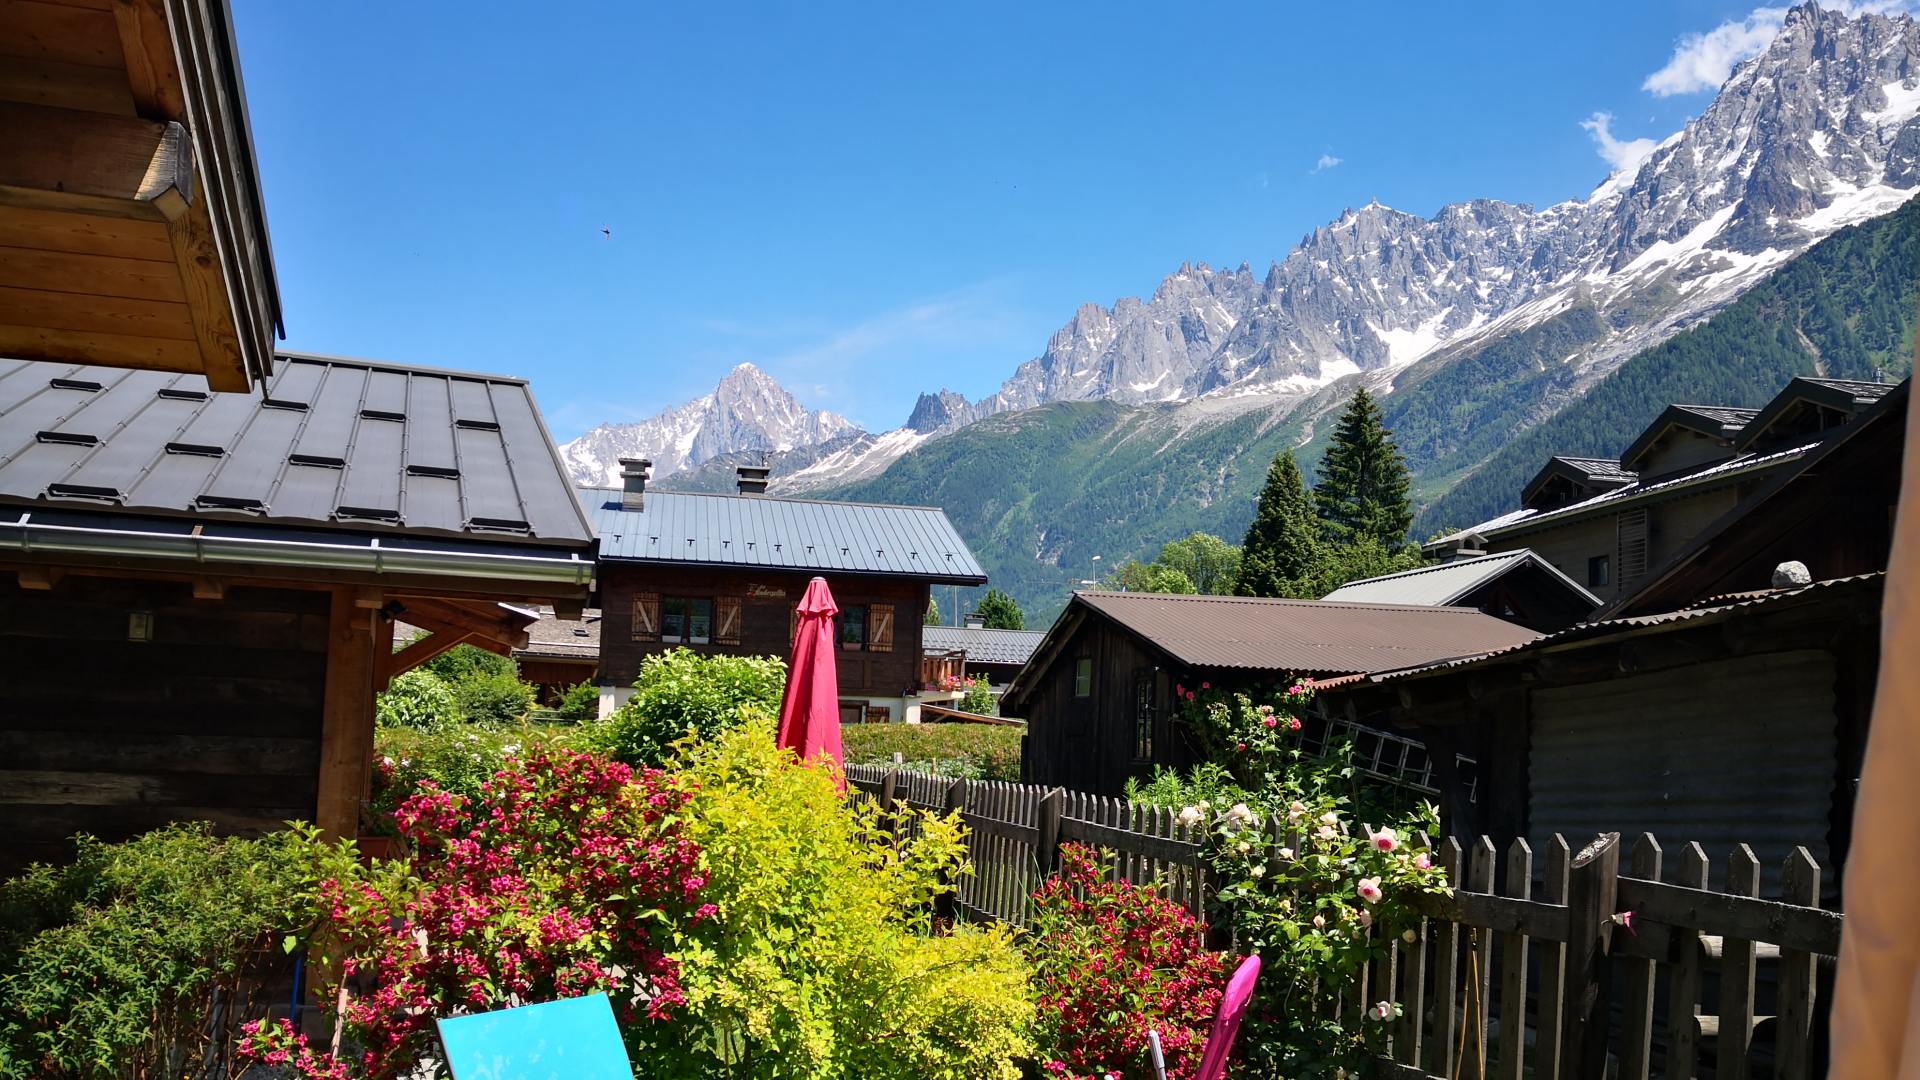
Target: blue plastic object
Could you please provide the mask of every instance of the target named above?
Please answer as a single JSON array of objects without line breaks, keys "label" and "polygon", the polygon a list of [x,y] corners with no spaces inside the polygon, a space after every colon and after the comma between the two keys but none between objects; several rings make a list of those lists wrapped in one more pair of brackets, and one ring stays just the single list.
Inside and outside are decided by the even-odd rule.
[{"label": "blue plastic object", "polygon": [[633,1072],[607,996],[602,993],[583,997],[438,1020],[437,1027],[454,1080],[632,1080]]}]

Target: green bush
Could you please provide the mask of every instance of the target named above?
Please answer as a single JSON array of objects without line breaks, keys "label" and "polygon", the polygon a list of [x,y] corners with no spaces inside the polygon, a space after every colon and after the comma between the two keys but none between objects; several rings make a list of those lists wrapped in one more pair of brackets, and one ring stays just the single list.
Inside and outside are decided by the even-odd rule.
[{"label": "green bush", "polygon": [[990,681],[984,675],[966,680],[963,696],[956,706],[959,710],[985,715],[995,715],[997,711],[997,701],[992,693]]},{"label": "green bush", "polygon": [[556,711],[563,721],[577,724],[597,720],[599,712],[599,688],[592,683],[582,682],[567,688],[563,693]]},{"label": "green bush", "polygon": [[[843,725],[841,736],[847,764],[891,764],[895,753],[900,753],[913,768],[959,777],[1013,781],[1019,780],[1024,726],[964,723]],[[939,763],[941,768],[922,768],[926,763]]]},{"label": "green bush", "polygon": [[[280,946],[282,936],[305,928],[296,924],[312,885],[312,864],[304,858],[306,832],[284,831],[257,840],[214,837],[205,823],[174,825],[116,845],[81,836],[76,861],[60,867],[38,865],[0,887],[0,1078],[116,1078],[126,1076],[198,1077],[206,1074],[202,1053],[210,1034],[214,1072],[226,1065],[239,1022],[263,1015],[268,1005],[260,978],[276,983],[288,963]],[[228,1007],[215,1014],[216,993]]]},{"label": "green bush", "polygon": [[500,726],[516,724],[525,718],[534,705],[536,695],[533,686],[510,672],[490,671],[475,673],[452,684],[452,692],[462,719],[470,724]]},{"label": "green bush", "polygon": [[632,765],[660,766],[670,758],[672,744],[692,734],[710,738],[738,725],[743,707],[758,706],[771,713],[778,710],[786,679],[786,663],[779,658],[705,655],[682,648],[644,659],[633,696],[610,716],[583,729],[587,747]]},{"label": "green bush", "polygon": [[1035,1010],[1024,966],[1006,929],[963,928],[944,936],[932,934],[929,906],[966,858],[958,819],[916,813],[912,837],[895,853],[886,844],[872,803],[848,805],[826,769],[800,765],[773,745],[771,719],[757,708],[744,724],[690,748],[682,776],[693,796],[685,810],[707,880],[700,897],[717,905],[717,917],[687,930],[674,954],[687,1000],[683,1034],[649,1059],[649,1075],[664,1078],[726,1077],[742,1080],[833,1076],[850,1080],[1013,1080],[1021,1075],[1015,1061],[1032,1053],[1027,1033]]},{"label": "green bush", "polygon": [[368,824],[375,835],[393,834],[392,811],[428,781],[449,792],[472,800],[480,797],[480,787],[500,769],[508,757],[530,752],[534,749],[566,747],[578,734],[572,726],[553,727],[528,724],[512,728],[490,729],[459,725],[428,731],[400,728],[377,730]]},{"label": "green bush", "polygon": [[454,693],[444,680],[425,668],[417,668],[395,676],[387,690],[376,697],[376,722],[382,727],[434,730],[457,724],[460,719],[460,709]]}]

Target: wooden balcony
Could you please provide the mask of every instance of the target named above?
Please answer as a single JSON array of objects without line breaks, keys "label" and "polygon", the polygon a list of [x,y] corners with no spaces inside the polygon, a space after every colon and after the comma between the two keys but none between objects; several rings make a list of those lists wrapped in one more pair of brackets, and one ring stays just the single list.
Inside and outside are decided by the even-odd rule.
[{"label": "wooden balcony", "polygon": [[919,685],[923,691],[938,693],[944,692],[959,693],[964,690],[966,654],[960,650],[946,651],[932,651],[924,653],[921,660]]}]

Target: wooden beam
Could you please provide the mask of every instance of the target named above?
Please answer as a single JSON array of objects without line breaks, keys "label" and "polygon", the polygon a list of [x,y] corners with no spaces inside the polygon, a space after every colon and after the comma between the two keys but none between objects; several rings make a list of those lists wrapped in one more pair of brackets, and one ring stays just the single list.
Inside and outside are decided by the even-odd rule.
[{"label": "wooden beam", "polygon": [[179,272],[171,262],[157,262],[144,259],[11,247],[0,243],[0,286],[184,304],[185,298]]},{"label": "wooden beam", "polygon": [[450,650],[463,642],[469,642],[472,636],[453,632],[436,632],[413,642],[396,652],[391,652],[378,658],[379,684],[382,690],[398,675],[415,668]]},{"label": "wooden beam", "polygon": [[199,348],[193,341],[118,333],[60,329],[29,325],[10,324],[0,320],[0,355],[25,359],[143,368],[190,373],[201,371]]},{"label": "wooden beam", "polygon": [[110,12],[27,0],[0,0],[0,56],[49,60],[112,69],[122,65],[113,19]]},{"label": "wooden beam", "polygon": [[194,332],[187,305],[177,302],[141,300],[80,292],[0,287],[0,323],[79,333],[92,333],[158,339],[192,340]]},{"label": "wooden beam", "polygon": [[171,270],[174,256],[164,223],[12,207],[0,210],[0,244],[12,248],[108,256],[159,262]]},{"label": "wooden beam", "polygon": [[526,630],[515,626],[510,615],[495,604],[442,599],[417,599],[404,602],[403,620],[431,630],[451,629],[494,640],[513,648],[526,648],[529,636]]},{"label": "wooden beam", "polygon": [[0,204],[169,221],[180,218],[193,201],[193,155],[186,129],[177,122],[154,121],[36,105],[0,102],[0,130],[8,133],[0,143]]},{"label": "wooden beam", "polygon": [[225,599],[226,583],[223,579],[207,577],[198,577],[193,580],[192,587],[192,594],[195,599],[218,601]]},{"label": "wooden beam", "polygon": [[19,102],[127,116],[136,116],[135,105],[124,74],[112,69],[65,63],[59,61],[14,58],[0,64],[0,100]]},{"label": "wooden beam", "polygon": [[374,626],[377,616],[354,605],[352,590],[333,591],[329,621],[318,787],[315,821],[328,839],[352,838],[358,835],[360,809],[369,789],[374,741]]},{"label": "wooden beam", "polygon": [[51,590],[61,574],[57,569],[41,566],[22,566],[17,571],[18,584],[20,588],[38,591]]},{"label": "wooden beam", "polygon": [[172,37],[165,11],[157,0],[112,0],[113,14],[118,37],[125,58],[127,82],[140,115],[157,120],[186,120],[186,108],[181,77],[175,58]]}]

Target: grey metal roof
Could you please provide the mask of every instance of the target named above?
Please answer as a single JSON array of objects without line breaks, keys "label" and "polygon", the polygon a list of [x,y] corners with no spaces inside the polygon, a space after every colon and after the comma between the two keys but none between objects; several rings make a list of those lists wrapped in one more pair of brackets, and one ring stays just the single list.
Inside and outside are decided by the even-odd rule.
[{"label": "grey metal roof", "polygon": [[1564,586],[1595,609],[1602,601],[1546,560],[1525,548],[1498,554],[1473,557],[1348,583],[1322,598],[1329,601],[1438,606],[1453,604],[1490,582],[1521,567],[1535,566],[1562,582]]},{"label": "grey metal roof", "polygon": [[204,376],[0,359],[0,502],[340,528],[408,536],[466,537],[585,548],[593,536],[527,385],[523,380],[345,358],[282,353],[262,396],[208,392]]},{"label": "grey metal roof", "polygon": [[1248,669],[1303,674],[1383,671],[1514,646],[1539,637],[1534,631],[1467,608],[1139,593],[1076,592],[1073,604],[1091,608],[1158,647],[1176,660],[1193,667]]},{"label": "grey metal roof", "polygon": [[1636,478],[1636,474],[1623,468],[1618,460],[1614,459],[1555,455],[1556,460],[1564,462],[1592,478],[1598,480],[1625,483],[1631,482]]},{"label": "grey metal roof", "polygon": [[922,630],[923,649],[927,651],[964,651],[969,661],[990,664],[1025,664],[1046,635],[1044,631],[993,629],[977,627],[925,626]]},{"label": "grey metal roof", "polygon": [[940,508],[780,498],[760,495],[647,491],[640,510],[624,510],[618,489],[584,488],[580,494],[587,504],[602,559],[901,576],[955,584],[984,584],[986,575]]},{"label": "grey metal roof", "polygon": [[1754,417],[1758,412],[1758,408],[1684,404],[1676,404],[1672,408],[1719,423],[1724,429],[1736,430]]}]

